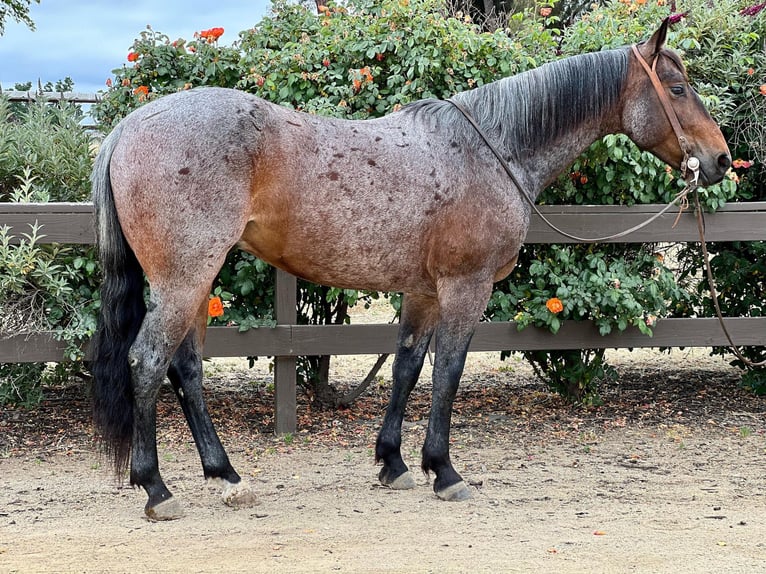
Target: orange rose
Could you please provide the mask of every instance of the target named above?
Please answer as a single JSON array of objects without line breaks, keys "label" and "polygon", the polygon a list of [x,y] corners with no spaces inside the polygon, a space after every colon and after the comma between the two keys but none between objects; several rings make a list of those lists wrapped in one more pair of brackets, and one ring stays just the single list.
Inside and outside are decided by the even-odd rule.
[{"label": "orange rose", "polygon": [[551,313],[556,314],[560,313],[564,309],[562,301],[559,299],[554,297],[549,299],[546,303],[546,307]]},{"label": "orange rose", "polygon": [[224,315],[224,310],[222,302],[220,297],[216,296],[210,298],[208,304],[208,315],[211,317],[218,317]]},{"label": "orange rose", "polygon": [[198,33],[198,37],[205,39],[209,43],[213,43],[224,33],[224,29],[221,27],[215,27],[208,30],[204,30]]}]

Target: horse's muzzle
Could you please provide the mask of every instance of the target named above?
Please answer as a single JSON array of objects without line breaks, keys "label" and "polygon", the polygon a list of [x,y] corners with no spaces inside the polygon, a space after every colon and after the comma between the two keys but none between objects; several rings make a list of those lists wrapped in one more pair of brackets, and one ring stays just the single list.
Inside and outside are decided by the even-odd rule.
[{"label": "horse's muzzle", "polygon": [[[714,158],[704,158],[700,160],[699,175],[699,181],[700,185],[705,186],[713,185],[721,181],[731,166],[732,162],[730,154],[726,152],[720,154]],[[694,177],[689,174],[686,178]]]}]

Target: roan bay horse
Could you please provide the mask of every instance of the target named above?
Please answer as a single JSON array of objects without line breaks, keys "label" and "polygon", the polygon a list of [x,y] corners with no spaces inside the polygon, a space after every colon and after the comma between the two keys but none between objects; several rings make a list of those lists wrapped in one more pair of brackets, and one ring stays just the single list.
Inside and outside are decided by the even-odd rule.
[{"label": "roan bay horse", "polygon": [[[167,375],[178,397],[198,448],[205,478],[222,479],[224,501],[235,506],[253,503],[255,497],[233,468],[213,426],[202,395],[202,354],[209,290],[228,252],[234,245],[307,280],[332,286],[404,293],[391,397],[376,444],[376,460],[382,463],[379,481],[394,488],[412,488],[415,483],[400,453],[401,426],[408,397],[417,380],[432,336],[436,335],[432,406],[422,457],[422,470],[435,473],[434,492],[444,500],[463,500],[471,493],[450,461],[448,440],[452,406],[474,328],[488,301],[493,283],[511,272],[530,223],[530,207],[479,134],[456,107],[445,101],[421,101],[378,120],[353,121],[324,118],[292,111],[236,90],[208,88],[174,94],[154,101],[128,115],[103,142],[92,177],[99,250],[104,277],[100,323],[93,347],[94,423],[119,470],[130,464],[130,481],[147,491],[146,515],[156,520],[180,517],[182,511],[159,475],[155,428],[157,391]],[[679,57],[665,48],[667,20],[649,40],[636,46],[575,56],[453,96],[471,115],[506,160],[520,184],[533,199],[592,142],[608,133],[625,133],[638,145],[678,169],[689,155],[698,158],[701,185],[719,182],[730,165],[730,154],[722,134],[691,87]],[[670,116],[685,133],[680,143]],[[144,275],[150,284],[148,303],[144,298]]]}]

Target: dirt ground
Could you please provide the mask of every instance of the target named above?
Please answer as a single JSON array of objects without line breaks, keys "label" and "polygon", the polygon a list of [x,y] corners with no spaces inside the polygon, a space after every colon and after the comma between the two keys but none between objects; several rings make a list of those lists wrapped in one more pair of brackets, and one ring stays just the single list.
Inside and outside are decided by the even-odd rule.
[{"label": "dirt ground", "polygon": [[[435,498],[426,477],[416,471],[417,489],[397,492],[378,486],[373,446],[390,385],[390,366],[362,399],[344,411],[318,411],[301,398],[298,434],[274,437],[267,363],[260,360],[253,371],[238,363],[216,361],[207,365],[209,405],[234,464],[259,493],[260,505],[236,511],[220,503],[218,486],[204,483],[193,443],[169,392],[162,395],[158,442],[164,479],[185,507],[186,517],[170,523],[151,523],[143,517],[144,493],[116,483],[92,442],[87,401],[80,386],[52,390],[39,410],[5,409],[0,417],[0,572],[377,572],[730,573],[766,573],[766,400],[739,388],[737,371],[700,350],[663,354],[653,350],[609,354],[620,375],[619,383],[604,390],[605,406],[571,407],[546,390],[521,361],[500,362],[493,355],[471,354],[453,415],[452,460],[475,492],[472,501],[448,504]],[[428,409],[427,372],[412,397],[404,432],[406,460],[417,469]],[[361,380],[373,357],[337,359],[333,379],[340,385]]]}]

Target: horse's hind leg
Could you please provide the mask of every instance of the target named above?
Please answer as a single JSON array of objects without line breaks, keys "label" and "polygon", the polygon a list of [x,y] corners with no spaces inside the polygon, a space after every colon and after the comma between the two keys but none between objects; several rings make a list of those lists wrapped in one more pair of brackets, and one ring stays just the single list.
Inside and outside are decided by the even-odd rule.
[{"label": "horse's hind leg", "polygon": [[383,467],[378,475],[381,483],[396,489],[406,489],[415,487],[415,482],[401,455],[401,428],[408,398],[419,377],[438,316],[438,305],[435,298],[409,295],[404,296],[396,355],[393,367],[393,389],[382,426],[377,439],[376,450],[376,462],[383,461]]},{"label": "horse's hind leg", "polygon": [[155,520],[170,520],[182,516],[181,509],[162,480],[159,470],[156,441],[156,403],[159,389],[164,381],[174,355],[192,327],[202,300],[207,297],[207,282],[203,282],[204,287],[185,288],[177,283],[171,288],[158,283],[152,286],[147,312],[139,332],[129,352],[128,357],[131,370],[134,400],[134,419],[130,477],[131,484],[143,487],[149,497],[144,511],[148,517]]},{"label": "horse's hind leg", "polygon": [[128,355],[132,378],[134,401],[134,419],[130,477],[131,484],[143,487],[148,495],[145,512],[148,517],[155,520],[168,520],[181,517],[183,513],[163,481],[159,471],[156,441],[156,402],[159,389],[164,380],[173,354],[188,329],[188,325],[178,324],[171,326],[164,306],[152,295],[145,319]]},{"label": "horse's hind leg", "polygon": [[177,396],[195,441],[200,457],[205,478],[222,480],[224,485],[222,498],[227,505],[241,507],[257,504],[257,500],[253,492],[234,469],[216,432],[208,412],[202,392],[202,357],[201,353],[207,318],[207,301],[205,301],[198,312],[195,328],[188,333],[173,357],[168,373],[168,377]]}]

